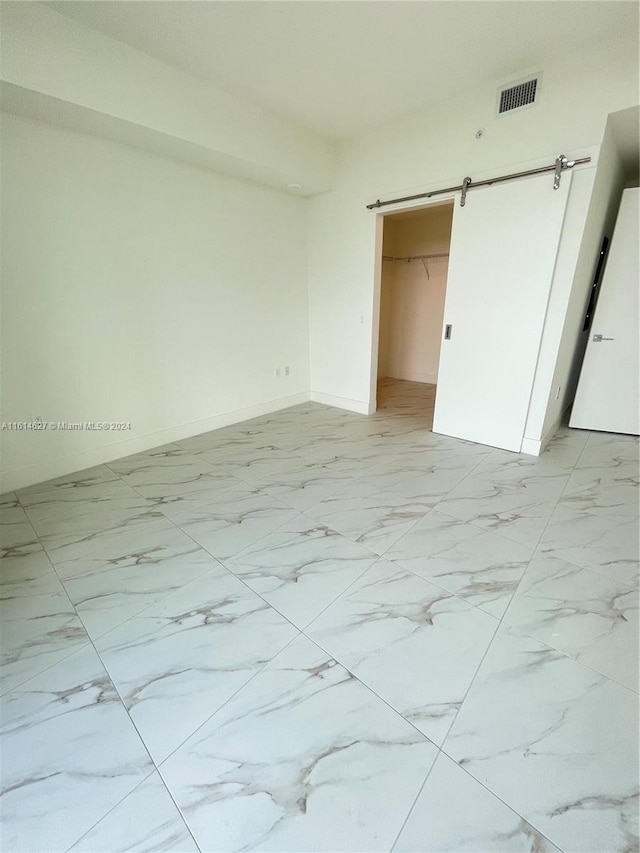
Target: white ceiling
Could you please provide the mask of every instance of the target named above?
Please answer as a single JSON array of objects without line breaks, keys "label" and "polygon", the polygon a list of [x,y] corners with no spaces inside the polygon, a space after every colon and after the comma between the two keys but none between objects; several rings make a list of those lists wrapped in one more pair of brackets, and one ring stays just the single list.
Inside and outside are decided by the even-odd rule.
[{"label": "white ceiling", "polygon": [[351,135],[453,97],[470,84],[508,82],[526,70],[540,70],[549,59],[568,50],[585,49],[609,38],[638,33],[638,3],[622,0],[428,0],[231,0],[183,0],[176,2],[121,0],[94,0],[87,2],[49,0],[47,5],[178,68],[205,79],[220,88],[334,139]]}]

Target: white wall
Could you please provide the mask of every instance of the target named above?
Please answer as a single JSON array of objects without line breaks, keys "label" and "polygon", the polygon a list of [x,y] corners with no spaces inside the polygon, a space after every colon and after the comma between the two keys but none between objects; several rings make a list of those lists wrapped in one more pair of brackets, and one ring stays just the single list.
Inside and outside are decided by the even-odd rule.
[{"label": "white wall", "polygon": [[[111,142],[15,117],[3,117],[3,420],[130,420],[134,429],[123,438],[103,433],[2,433],[7,490],[296,402],[307,396],[367,413],[374,395],[372,363],[377,363],[377,251],[381,244],[381,217],[364,206],[379,196],[400,195],[457,183],[468,173],[477,180],[508,170],[546,164],[561,151],[571,156],[597,152],[607,113],[637,104],[636,35],[580,56],[563,57],[545,67],[539,106],[508,118],[494,119],[495,86],[488,85],[439,110],[420,114],[343,144],[334,184],[331,146],[320,138],[226,95],[37,4],[3,4],[3,76],[9,91],[9,108],[88,130],[269,184],[301,179],[311,193],[335,186],[308,205],[303,200],[195,169]],[[274,380],[273,367],[289,363],[292,376]],[[506,69],[501,84],[536,69]],[[558,285],[565,296],[572,282],[565,275]],[[481,141],[474,137],[479,126],[487,128]]]},{"label": "white wall", "polygon": [[[496,86],[540,68],[507,70],[503,79],[479,89],[470,87],[468,97],[439,110],[417,115],[346,143],[342,148],[336,189],[310,201],[309,236],[311,386],[314,396],[341,401],[347,407],[367,412],[372,394],[371,362],[377,363],[377,326],[376,257],[379,228],[375,211],[365,210],[367,202],[459,184],[466,174],[477,180],[506,172],[552,163],[559,152],[574,157],[597,154],[608,113],[638,103],[636,35],[631,33],[626,40],[602,44],[598,50],[561,57],[544,67],[540,100],[536,107],[508,117],[494,118]],[[554,283],[566,294],[571,289],[572,275]],[[583,197],[572,215],[583,218],[588,201]],[[474,135],[480,126],[487,131],[479,141]],[[567,234],[576,232],[571,222],[567,222]],[[557,349],[547,357],[556,363]],[[558,346],[558,334],[551,345]]]},{"label": "white wall", "polygon": [[[573,172],[570,177],[571,183],[551,287],[534,381],[531,394],[522,447],[522,451],[538,455],[557,428],[563,409],[559,407],[568,393],[567,375],[557,369],[559,350],[563,337],[567,312],[572,296],[572,286],[583,240],[583,235],[594,184],[596,165]],[[550,424],[545,427],[550,406],[557,413]]]},{"label": "white wall", "polygon": [[[224,178],[113,143],[11,116],[2,116],[2,421],[24,421],[39,417],[49,421],[131,421],[132,432],[3,432],[4,490],[22,486],[307,399],[309,385],[304,200]],[[289,364],[291,376],[274,379],[273,366]]]},{"label": "white wall", "polygon": [[[593,187],[588,210],[582,230],[578,257],[574,267],[572,285],[566,311],[554,374],[551,383],[542,432],[543,440],[553,432],[554,427],[573,400],[589,332],[581,331],[603,236],[607,235],[611,238],[625,179],[624,171],[611,128],[608,126],[604,135],[597,166],[593,176]],[[558,387],[561,394],[556,398]]]},{"label": "white wall", "polygon": [[327,190],[333,179],[334,149],[323,137],[191,76],[57,12],[46,3],[14,2],[0,4],[2,31],[2,52],[0,58],[3,109],[108,137],[198,164],[207,165],[219,172],[282,188],[289,182],[301,183],[305,194]]},{"label": "white wall", "polygon": [[[394,264],[383,261],[381,269],[381,281],[379,315],[378,368],[377,379],[389,378],[390,373],[391,342],[390,338],[393,303]],[[394,251],[392,228],[384,227],[383,254],[393,255]]]},{"label": "white wall", "polygon": [[[400,262],[383,262],[380,317],[379,376],[429,383],[437,382],[448,263],[447,258],[435,258],[428,261],[428,276],[422,261]],[[409,214],[390,215],[384,219],[384,236],[383,255],[402,257],[424,254],[448,253],[451,233],[452,209],[451,204],[435,206]]]}]

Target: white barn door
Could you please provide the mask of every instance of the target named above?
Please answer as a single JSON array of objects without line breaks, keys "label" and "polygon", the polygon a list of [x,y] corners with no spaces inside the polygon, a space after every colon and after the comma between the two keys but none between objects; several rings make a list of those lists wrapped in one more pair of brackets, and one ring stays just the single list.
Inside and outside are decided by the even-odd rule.
[{"label": "white barn door", "polygon": [[558,191],[552,188],[553,176],[548,174],[470,191],[464,208],[456,201],[453,223],[442,342],[433,431],[439,433],[513,451],[520,451],[521,447],[569,189],[571,174],[564,172]]}]

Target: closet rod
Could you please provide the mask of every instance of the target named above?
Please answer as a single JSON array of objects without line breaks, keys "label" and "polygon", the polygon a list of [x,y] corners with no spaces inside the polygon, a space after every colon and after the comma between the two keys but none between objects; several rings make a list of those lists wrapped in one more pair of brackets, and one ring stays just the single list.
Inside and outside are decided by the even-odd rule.
[{"label": "closet rod", "polygon": [[404,261],[421,260],[437,258],[448,258],[450,253],[432,253],[430,254],[420,254],[408,256],[393,256],[383,255],[383,260],[392,261]]},{"label": "closet rod", "polygon": [[553,165],[509,174],[482,181],[474,182],[467,176],[460,185],[424,193],[382,201],[379,199],[374,203],[366,205],[367,209],[373,209],[393,204],[431,197],[436,195],[462,191],[461,200],[461,206],[465,205],[467,189],[489,185],[519,178],[554,171],[554,181],[553,188],[558,189],[562,171],[591,161],[591,156],[570,161],[563,155],[558,155]]}]

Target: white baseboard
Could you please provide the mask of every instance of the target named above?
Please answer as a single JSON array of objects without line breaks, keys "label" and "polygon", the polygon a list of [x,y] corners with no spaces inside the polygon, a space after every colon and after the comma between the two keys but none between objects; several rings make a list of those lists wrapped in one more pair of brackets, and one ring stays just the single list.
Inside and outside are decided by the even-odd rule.
[{"label": "white baseboard", "polygon": [[311,401],[365,415],[369,414],[369,404],[365,402],[341,397],[314,391],[310,391],[310,397]]},{"label": "white baseboard", "polygon": [[541,439],[533,439],[525,436],[522,441],[521,452],[530,455],[539,456],[544,450],[549,442],[553,437],[562,423],[566,415],[567,410],[565,409],[543,435]]},{"label": "white baseboard", "polygon": [[526,454],[535,456],[539,456],[542,451],[542,441],[538,440],[532,439],[526,437],[523,438],[520,452]]},{"label": "white baseboard", "polygon": [[127,439],[97,448],[61,456],[57,458],[12,470],[3,471],[0,475],[0,492],[8,492],[98,465],[169,443],[177,441],[304,403],[310,400],[309,391],[295,394],[212,416],[150,433],[143,436]]}]

